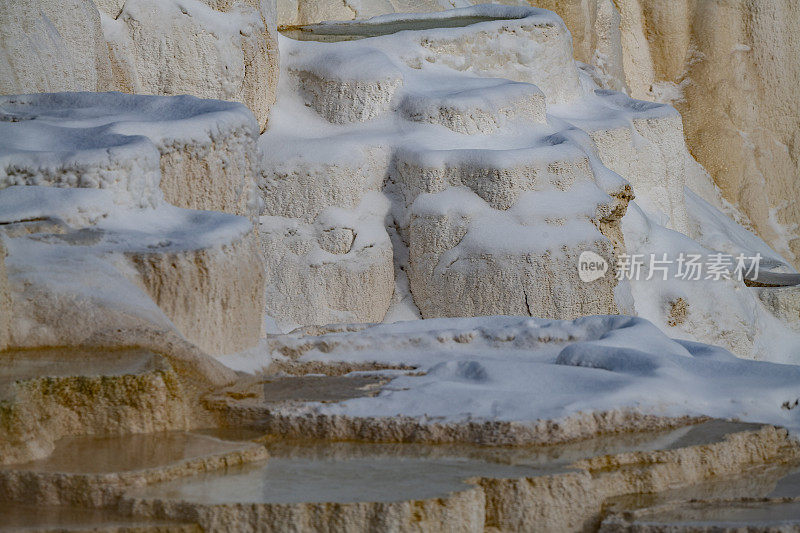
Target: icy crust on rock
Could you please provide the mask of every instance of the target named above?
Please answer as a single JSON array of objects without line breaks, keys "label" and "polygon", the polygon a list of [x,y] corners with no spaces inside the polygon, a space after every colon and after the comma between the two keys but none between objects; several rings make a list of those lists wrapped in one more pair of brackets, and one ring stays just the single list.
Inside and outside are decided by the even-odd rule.
[{"label": "icy crust on rock", "polygon": [[[642,414],[666,416],[707,416],[773,423],[800,430],[799,414],[780,406],[797,398],[796,384],[800,371],[794,366],[744,360],[719,347],[671,339],[646,319],[624,316],[591,316],[565,322],[515,317],[488,317],[416,321],[382,325],[323,329],[315,333],[301,330],[289,335],[269,336],[264,348],[245,357],[224,359],[225,363],[242,370],[257,370],[277,361],[325,363],[332,368],[338,363],[375,364],[370,373],[394,378],[375,395],[338,402],[276,407],[275,413],[364,419],[406,417],[423,424],[505,421],[527,424],[626,409]],[[382,368],[405,368],[406,370],[376,370]]]},{"label": "icy crust on rock", "polygon": [[119,88],[127,92],[158,95],[192,94],[198,97],[236,101],[245,104],[256,115],[260,130],[265,127],[274,97],[278,66],[274,24],[259,2],[213,2],[212,7],[199,0],[128,0],[121,6],[105,5],[103,28],[109,47],[116,82]]},{"label": "icy crust on rock", "polygon": [[263,263],[260,247],[249,219],[222,213],[186,210],[163,204],[155,208],[123,209],[114,204],[110,191],[23,186],[0,190],[0,219],[8,252],[7,267],[12,303],[11,344],[15,346],[81,345],[103,331],[141,328],[168,331],[175,329],[210,354],[248,348],[256,343],[260,335],[263,310]]},{"label": "icy crust on rock", "polygon": [[0,188],[12,185],[51,185],[61,187],[101,188],[114,190],[119,203],[154,207],[160,200],[162,190],[165,199],[176,206],[195,209],[213,209],[241,215],[253,214],[257,206],[252,158],[256,152],[257,125],[252,113],[240,104],[211,100],[203,100],[189,96],[169,97],[124,95],[117,93],[56,93],[0,97]]}]

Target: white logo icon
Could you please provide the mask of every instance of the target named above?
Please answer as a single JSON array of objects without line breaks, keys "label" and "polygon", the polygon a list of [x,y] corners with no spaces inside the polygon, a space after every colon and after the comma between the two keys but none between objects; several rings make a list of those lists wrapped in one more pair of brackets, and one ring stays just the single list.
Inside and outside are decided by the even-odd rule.
[{"label": "white logo icon", "polygon": [[608,264],[606,260],[595,252],[589,251],[585,251],[580,254],[578,264],[578,272],[580,279],[584,282],[591,282],[603,277],[608,270]]}]

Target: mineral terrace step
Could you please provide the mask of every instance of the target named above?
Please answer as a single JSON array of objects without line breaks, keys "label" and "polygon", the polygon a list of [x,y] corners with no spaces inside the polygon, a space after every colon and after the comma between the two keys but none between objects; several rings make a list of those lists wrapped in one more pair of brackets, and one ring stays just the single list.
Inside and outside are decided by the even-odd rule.
[{"label": "mineral terrace step", "polygon": [[200,432],[172,431],[109,437],[65,437],[56,442],[54,451],[45,458],[23,463],[8,465],[0,470],[0,499],[56,505],[105,506],[116,502],[122,490],[128,487],[170,480],[178,477],[265,459],[268,455],[263,445],[243,440],[228,440],[224,437],[240,439],[244,435],[240,429],[229,433],[223,430]]},{"label": "mineral terrace step", "polygon": [[[483,531],[486,526],[515,531],[539,517],[545,530],[572,530],[596,520],[603,500],[641,490],[655,492],[689,486],[732,474],[742,476],[757,464],[782,462],[785,434],[768,427],[748,433],[756,425],[711,421],[698,425],[661,433],[615,436],[598,443],[547,447],[497,448],[462,445],[389,444],[344,442],[282,441],[267,442],[270,460],[133,488],[122,499],[120,507],[142,515],[162,519],[194,519],[207,531],[281,529],[294,526],[315,531],[330,531],[344,526],[353,531],[394,530],[408,528],[412,522],[420,527],[446,531]],[[771,442],[778,445],[762,457],[755,462],[752,449]],[[590,494],[599,495],[597,501],[579,504]],[[714,494],[729,494],[723,482]]]}]

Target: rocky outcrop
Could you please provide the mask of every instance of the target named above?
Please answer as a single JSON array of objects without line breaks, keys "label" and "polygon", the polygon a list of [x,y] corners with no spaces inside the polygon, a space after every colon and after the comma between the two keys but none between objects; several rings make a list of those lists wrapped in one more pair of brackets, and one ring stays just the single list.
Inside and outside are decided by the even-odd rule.
[{"label": "rocky outcrop", "polygon": [[330,122],[337,123],[364,122],[386,113],[398,87],[402,85],[402,76],[399,70],[393,67],[389,58],[378,50],[357,51],[356,57],[346,49],[332,51],[314,60],[313,64],[309,65],[298,64],[291,67],[288,72],[296,78],[297,87],[309,105]]},{"label": "rocky outcrop", "polygon": [[182,429],[189,426],[191,417],[179,380],[164,359],[145,350],[131,349],[106,352],[98,350],[74,348],[60,348],[45,350],[19,350],[0,353],[4,369],[0,389],[3,405],[0,421],[0,464],[22,462],[47,456],[53,449],[55,441],[64,436],[88,434],[108,435]]},{"label": "rocky outcrop", "polygon": [[535,85],[504,80],[486,79],[477,78],[451,90],[443,90],[432,93],[406,94],[399,106],[400,115],[409,120],[442,125],[455,132],[471,135],[480,134],[490,134],[501,130],[510,122],[522,120],[541,123],[546,123],[545,95]]},{"label": "rocky outcrop", "polygon": [[324,211],[310,224],[289,218],[265,216],[261,218],[260,232],[266,259],[267,303],[270,315],[284,327],[309,324],[323,324],[341,322],[378,322],[384,319],[394,288],[394,272],[391,243],[382,223],[380,212],[371,211],[368,206],[376,203],[380,205],[382,199],[367,195],[359,209],[349,210],[330,208]]},{"label": "rocky outcrop", "polygon": [[800,252],[800,243],[793,228],[800,220],[797,182],[798,162],[796,132],[800,123],[800,109],[794,96],[800,75],[800,65],[797,60],[800,43],[792,29],[800,19],[800,9],[792,2],[757,1],[744,4],[719,1],[692,3],[683,2],[676,6],[648,0],[617,2],[620,11],[625,74],[633,96],[671,101],[681,113],[688,145],[693,154],[712,176],[727,200],[735,204],[749,217],[758,233],[777,250],[791,258]]}]

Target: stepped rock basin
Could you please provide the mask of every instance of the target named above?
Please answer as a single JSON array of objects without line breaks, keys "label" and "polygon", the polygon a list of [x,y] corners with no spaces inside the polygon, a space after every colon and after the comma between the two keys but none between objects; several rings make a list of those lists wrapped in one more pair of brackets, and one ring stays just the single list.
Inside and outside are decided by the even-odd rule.
[{"label": "stepped rock basin", "polygon": [[316,503],[387,502],[433,498],[468,488],[470,478],[513,478],[530,477],[567,472],[571,463],[600,454],[616,454],[635,451],[669,450],[719,442],[730,433],[757,430],[759,425],[715,420],[666,432],[616,435],[574,444],[549,447],[517,448],[507,447],[491,448],[468,445],[437,445],[341,442],[323,442],[309,443],[282,441],[268,444],[269,459],[263,463],[237,466],[142,488],[129,495],[133,497],[179,500],[208,505],[235,503]]}]

